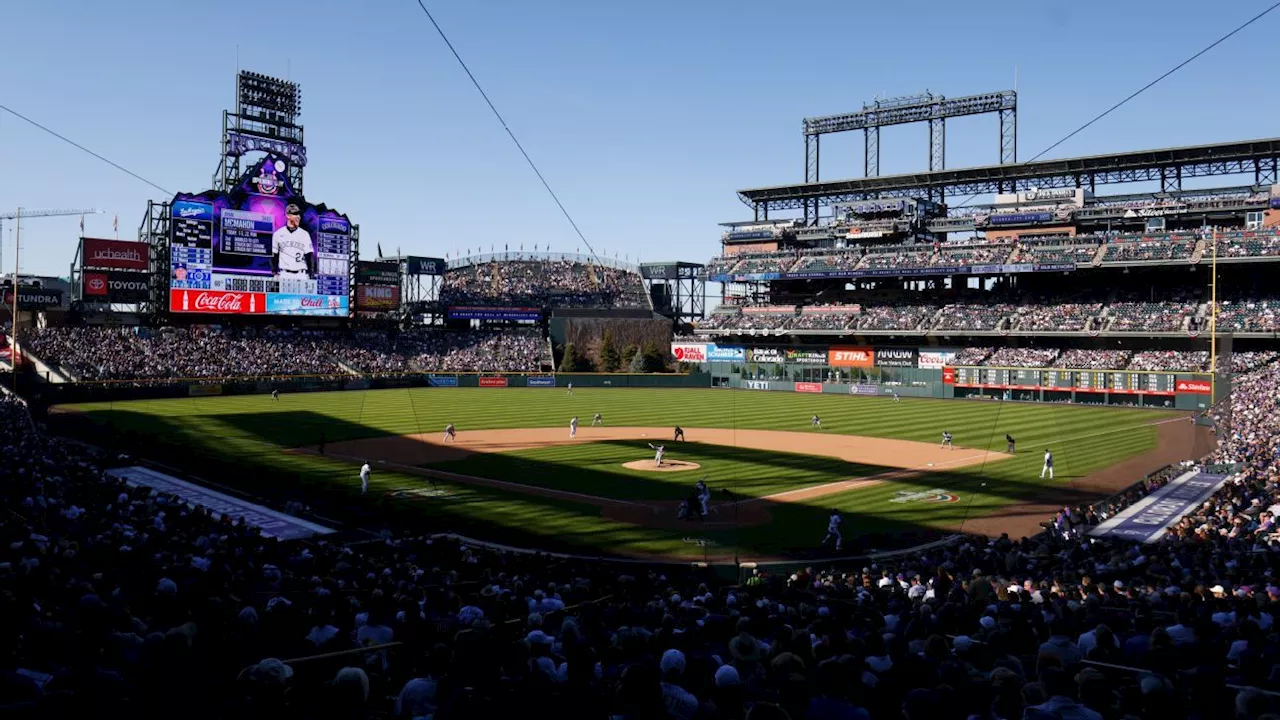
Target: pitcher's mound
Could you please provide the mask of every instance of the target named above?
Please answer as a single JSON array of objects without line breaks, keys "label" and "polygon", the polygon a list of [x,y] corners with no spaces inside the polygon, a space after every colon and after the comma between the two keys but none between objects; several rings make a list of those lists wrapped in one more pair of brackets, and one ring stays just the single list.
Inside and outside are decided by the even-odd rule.
[{"label": "pitcher's mound", "polygon": [[638,460],[625,463],[622,466],[629,469],[656,472],[677,472],[695,470],[700,468],[699,463],[671,460],[664,460],[663,465],[656,465],[652,459]]}]

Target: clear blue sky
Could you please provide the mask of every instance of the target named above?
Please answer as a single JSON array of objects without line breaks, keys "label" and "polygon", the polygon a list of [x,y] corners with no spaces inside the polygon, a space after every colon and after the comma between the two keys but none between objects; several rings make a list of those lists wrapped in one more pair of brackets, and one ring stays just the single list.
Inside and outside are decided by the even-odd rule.
[{"label": "clear blue sky", "polygon": [[[959,95],[1011,87],[1018,67],[1020,157],[1025,159],[1264,7],[1264,2],[1131,1],[914,3],[807,2],[801,10],[762,0],[454,2],[427,4],[598,251],[659,259],[707,260],[718,250],[719,222],[750,217],[734,190],[803,180],[802,117],[857,109],[878,94],[902,95],[925,91]],[[430,256],[506,243],[571,250],[580,244],[413,0],[192,4],[139,0],[124,2],[9,2],[0,49],[0,101],[173,191],[205,191],[217,164],[221,110],[232,105],[238,46],[239,67],[300,81],[308,145],[307,196],[346,212],[360,225],[365,258],[376,246]],[[1279,12],[1256,24],[1052,154],[1062,156],[1273,136],[1279,101],[1266,88]],[[135,237],[148,199],[167,199],[155,190],[0,112],[0,208],[100,207],[108,213],[89,218],[88,234],[110,238],[113,215],[120,215],[121,237]],[[24,224],[23,271],[65,275],[74,251],[78,219],[31,220]],[[995,117],[978,117],[948,124],[948,167],[997,162]],[[882,134],[882,173],[927,169],[927,128],[891,128]],[[824,178],[856,176],[861,169],[861,135],[823,142]],[[12,234],[5,224],[4,271],[12,270]]]}]

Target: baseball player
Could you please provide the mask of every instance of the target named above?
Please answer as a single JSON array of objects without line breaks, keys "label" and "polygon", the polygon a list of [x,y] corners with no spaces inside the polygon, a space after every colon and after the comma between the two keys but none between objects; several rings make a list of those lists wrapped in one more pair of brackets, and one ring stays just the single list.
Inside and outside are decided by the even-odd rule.
[{"label": "baseball player", "polygon": [[449,423],[445,428],[443,441],[445,442],[456,441],[456,431],[454,423]]},{"label": "baseball player", "polygon": [[673,441],[685,441],[685,434],[683,430],[680,426],[676,426],[674,429]]},{"label": "baseball player", "polygon": [[272,252],[273,274],[279,279],[289,279],[310,280],[314,274],[315,249],[309,233],[300,227],[301,213],[298,205],[291,203],[286,208],[286,224],[272,234]]},{"label": "baseball player", "polygon": [[573,416],[571,420],[569,425],[570,429],[570,437],[575,439],[578,427],[578,416]]},{"label": "baseball player", "polygon": [[1039,477],[1043,480],[1047,471],[1050,480],[1054,478],[1054,461],[1053,456],[1050,450],[1046,449],[1044,455],[1044,463]]},{"label": "baseball player", "polygon": [[598,412],[594,414],[592,422],[592,427],[598,426],[603,426],[603,421],[601,413]]},{"label": "baseball player", "polygon": [[705,479],[701,479],[696,483],[695,488],[700,505],[701,515],[707,517],[709,510],[709,501],[711,496],[711,492],[705,482]]},{"label": "baseball player", "polygon": [[360,475],[362,490],[361,489],[362,494],[367,493],[369,478],[371,471],[370,463],[366,460],[360,468]]},{"label": "baseball player", "polygon": [[893,402],[895,403],[899,403],[900,402],[900,398],[899,394],[895,391],[892,391]]},{"label": "baseball player", "polygon": [[278,389],[272,389],[271,394],[273,401],[279,401],[279,393]]},{"label": "baseball player", "polygon": [[842,518],[837,510],[832,510],[829,517],[828,526],[827,531],[822,544],[824,545],[829,541],[834,538],[835,542],[835,549],[838,551],[842,549],[842,537],[840,528],[843,522]]},{"label": "baseball player", "polygon": [[949,449],[953,449],[952,438],[952,434],[948,431],[942,431],[942,443],[940,447],[944,447]]},{"label": "baseball player", "polygon": [[656,446],[649,442],[648,446],[655,451],[655,465],[662,466],[665,448],[665,446],[661,445]]},{"label": "baseball player", "polygon": [[813,414],[811,421],[811,426],[815,428],[821,429],[822,426],[820,418],[817,414]]},{"label": "baseball player", "polygon": [[570,383],[567,383],[567,391],[568,395],[572,396],[573,394],[573,386],[572,382],[568,382]]},{"label": "baseball player", "polygon": [[1010,434],[1006,434],[1007,449],[1008,453],[1013,454],[1015,453],[1015,440]]}]

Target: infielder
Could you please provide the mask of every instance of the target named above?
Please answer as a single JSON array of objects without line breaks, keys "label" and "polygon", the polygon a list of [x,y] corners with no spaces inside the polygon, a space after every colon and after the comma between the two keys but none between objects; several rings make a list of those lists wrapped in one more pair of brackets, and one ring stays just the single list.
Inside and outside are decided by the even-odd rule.
[{"label": "infielder", "polygon": [[657,466],[662,466],[665,448],[665,446],[659,445],[656,446],[649,442],[648,446],[655,451],[655,456],[654,461]]},{"label": "infielder", "polygon": [[578,426],[578,416],[573,416],[571,420],[569,425],[570,429],[570,435],[571,439],[576,437]]},{"label": "infielder", "polygon": [[835,549],[838,551],[842,549],[842,537],[840,529],[843,520],[838,511],[832,510],[829,517],[827,532],[823,540],[823,546],[834,537],[835,543]]},{"label": "infielder", "polygon": [[601,413],[598,412],[594,414],[592,422],[592,427],[598,426],[603,426],[603,421]]},{"label": "infielder", "polygon": [[683,442],[685,439],[685,434],[683,430],[680,426],[676,426],[674,429],[673,441],[679,441]]},{"label": "infielder", "polygon": [[1015,453],[1015,440],[1010,434],[1006,434],[1007,449],[1008,453],[1013,454]]},{"label": "infielder", "polygon": [[454,423],[450,423],[445,427],[443,441],[445,442],[456,441],[456,431]]},{"label": "infielder", "polygon": [[953,449],[952,438],[952,434],[948,431],[942,431],[942,443],[940,447],[944,447],[949,449]]},{"label": "infielder", "polygon": [[302,280],[310,280],[314,274],[315,249],[309,233],[300,227],[301,213],[298,205],[290,203],[286,209],[286,225],[276,230],[272,236],[273,274],[280,279],[292,278]]},{"label": "infielder", "polygon": [[1039,477],[1043,480],[1047,471],[1050,480],[1054,478],[1054,461],[1053,456],[1050,450],[1046,449],[1044,455],[1044,463]]},{"label": "infielder", "polygon": [[362,490],[361,489],[362,494],[366,494],[368,486],[369,478],[371,471],[370,463],[366,460],[360,469],[360,475]]},{"label": "infielder", "polygon": [[815,414],[812,417],[811,422],[811,426],[815,428],[821,429],[822,425],[821,426],[821,421],[819,416]]}]

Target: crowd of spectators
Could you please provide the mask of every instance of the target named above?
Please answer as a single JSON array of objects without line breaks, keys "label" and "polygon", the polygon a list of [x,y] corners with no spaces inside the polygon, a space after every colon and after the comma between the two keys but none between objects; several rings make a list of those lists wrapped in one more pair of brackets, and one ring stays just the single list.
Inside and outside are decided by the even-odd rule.
[{"label": "crowd of spectators", "polygon": [[944,306],[938,314],[938,319],[933,329],[937,331],[951,330],[974,331],[997,331],[1006,318],[1016,313],[1019,306],[1011,303],[973,304],[956,303]]},{"label": "crowd of spectators", "polygon": [[1093,370],[1122,369],[1128,365],[1132,352],[1126,350],[1104,349],[1069,349],[1062,352],[1055,365],[1061,368],[1070,369]]},{"label": "crowd of spectators", "polygon": [[1170,235],[1142,237],[1130,240],[1107,243],[1103,262],[1131,262],[1181,260],[1189,260],[1193,255],[1198,242],[1198,236],[1194,234],[1174,234]]},{"label": "crowd of spectators", "polygon": [[1190,318],[1194,317],[1200,307],[1196,301],[1165,301],[1163,302],[1112,302],[1106,309],[1107,330],[1118,332],[1146,331],[1151,332],[1169,332],[1184,329]]},{"label": "crowd of spectators", "polygon": [[848,309],[840,308],[827,309],[820,307],[806,307],[800,316],[795,319],[791,326],[792,330],[840,330],[855,325],[860,317],[859,313]]},{"label": "crowd of spectators", "polygon": [[1139,371],[1200,372],[1207,370],[1210,358],[1209,351],[1186,351],[1150,350],[1135,352],[1130,361],[1127,369]]},{"label": "crowd of spectators", "polygon": [[1255,257],[1267,257],[1280,255],[1280,235],[1275,228],[1253,231],[1229,231],[1216,233],[1217,253],[1220,258]]},{"label": "crowd of spectators", "polygon": [[547,307],[647,307],[648,303],[641,278],[637,273],[603,264],[578,262],[573,260],[497,260],[452,269],[445,275],[441,292],[441,301],[446,304],[497,305]]},{"label": "crowd of spectators", "polygon": [[1098,252],[1098,244],[1094,243],[1082,244],[1067,244],[1062,240],[1052,242],[1023,242],[1019,244],[1018,263],[1055,264],[1068,263],[1087,264],[1093,262]]},{"label": "crowd of spectators", "polygon": [[1060,350],[1051,348],[1004,347],[996,350],[980,364],[992,367],[1020,367],[1029,368],[1050,366],[1059,355]]},{"label": "crowd of spectators", "polygon": [[803,255],[792,269],[793,272],[831,272],[852,270],[858,266],[862,259],[862,255],[854,251],[816,255]]},{"label": "crowd of spectators", "polygon": [[940,246],[937,255],[935,264],[947,266],[963,266],[1003,264],[1011,255],[1012,247],[1007,245],[954,246],[946,244]]},{"label": "crowd of spectators", "polygon": [[917,329],[937,312],[937,307],[925,305],[876,305],[864,307],[858,328],[862,330],[884,330],[909,331]]},{"label": "crowd of spectators", "polygon": [[1280,299],[1272,298],[1257,298],[1253,299],[1229,300],[1220,302],[1217,320],[1217,330],[1221,332],[1233,331],[1240,332],[1273,332],[1280,331]]},{"label": "crowd of spectators", "polygon": [[964,366],[976,366],[984,364],[987,359],[991,356],[995,349],[991,347],[968,347],[959,351],[953,361],[955,365]]},{"label": "crowd of spectators", "polygon": [[137,328],[55,327],[36,330],[27,337],[28,352],[80,381],[269,377],[300,375],[340,375],[351,371],[373,373],[424,371],[475,372],[495,371],[536,372],[547,358],[547,345],[537,330],[521,329],[456,331],[421,329],[393,333],[366,331],[319,330],[311,331],[234,331],[209,328]]},{"label": "crowd of spectators", "polygon": [[1065,507],[1035,538],[975,538],[864,564],[825,564],[776,574],[759,568],[742,585],[690,567],[626,565],[475,548],[448,539],[387,536],[375,543],[277,542],[249,526],[104,476],[99,452],[43,434],[18,401],[0,398],[0,494],[8,511],[0,518],[4,538],[1,709],[6,717],[184,717],[307,718],[458,718],[548,716],[589,719],[762,720],[893,719],[1269,720],[1278,706],[1262,691],[1280,682],[1276,619],[1280,598],[1274,575],[1280,489],[1279,368],[1238,379],[1228,414],[1213,413],[1220,444],[1209,460],[1229,467],[1228,482],[1154,544],[1089,538],[1084,531],[1163,485],[1182,469],[1167,470],[1100,504]]},{"label": "crowd of spectators", "polygon": [[1021,331],[1044,331],[1077,332],[1089,329],[1092,320],[1101,312],[1102,304],[1086,302],[1069,302],[1065,303],[1042,303],[1021,305],[1012,316],[1013,329]]}]

